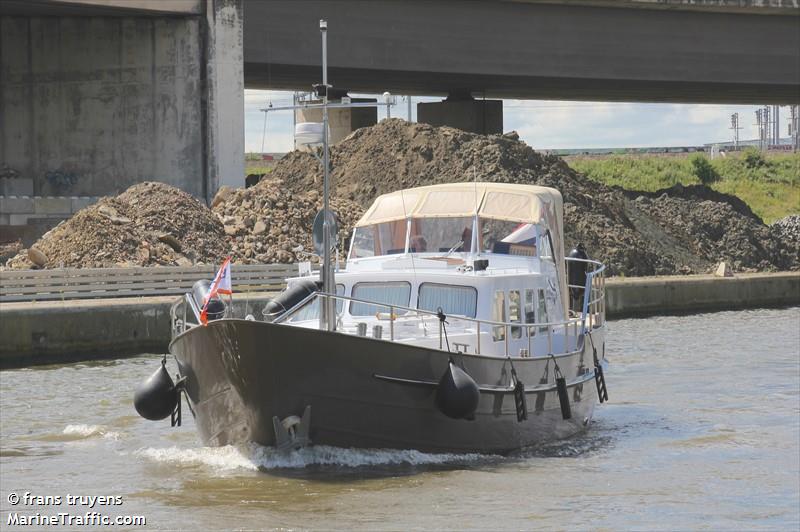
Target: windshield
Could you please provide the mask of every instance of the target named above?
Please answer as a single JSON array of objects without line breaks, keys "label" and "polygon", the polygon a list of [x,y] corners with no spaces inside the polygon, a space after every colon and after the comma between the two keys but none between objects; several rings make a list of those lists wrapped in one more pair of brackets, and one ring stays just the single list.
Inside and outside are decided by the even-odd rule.
[{"label": "windshield", "polygon": [[398,220],[396,221],[357,227],[354,232],[349,258],[351,259],[404,253],[405,249],[407,226],[406,220]]},{"label": "windshield", "polygon": [[411,222],[410,251],[419,253],[426,252],[446,253],[450,251],[457,252],[469,252],[471,247],[473,219],[468,217],[462,217],[452,218],[447,217],[443,218],[429,218],[413,219]]},{"label": "windshield", "polygon": [[537,256],[537,226],[529,223],[522,223],[486,218],[480,218],[481,238],[479,244],[480,250],[485,253],[492,253],[529,256]]}]

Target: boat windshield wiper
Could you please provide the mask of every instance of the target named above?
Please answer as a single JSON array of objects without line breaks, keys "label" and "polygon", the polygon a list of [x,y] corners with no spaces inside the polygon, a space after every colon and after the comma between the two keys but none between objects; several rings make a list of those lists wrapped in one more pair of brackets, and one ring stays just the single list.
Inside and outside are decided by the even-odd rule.
[{"label": "boat windshield wiper", "polygon": [[464,243],[464,241],[463,240],[459,240],[455,245],[448,250],[446,254],[442,256],[442,258],[446,258],[450,255],[457,249],[461,247]]}]

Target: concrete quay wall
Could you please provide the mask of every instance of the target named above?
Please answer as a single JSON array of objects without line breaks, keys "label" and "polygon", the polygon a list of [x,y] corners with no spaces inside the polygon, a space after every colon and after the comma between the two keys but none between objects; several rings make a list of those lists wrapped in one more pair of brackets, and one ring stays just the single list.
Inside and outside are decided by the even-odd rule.
[{"label": "concrete quay wall", "polygon": [[614,318],[713,310],[730,310],[760,307],[776,307],[800,304],[800,272],[782,272],[778,273],[739,274],[734,277],[718,277],[711,275],[672,276],[633,278],[612,278],[606,282],[606,316]]},{"label": "concrete quay wall", "polygon": [[[0,368],[6,368],[84,360],[114,358],[142,353],[161,353],[167,351],[170,338],[169,309],[175,298],[169,297],[129,298],[26,303],[7,303],[0,305]],[[731,278],[700,276],[609,279],[607,283],[607,316],[612,318],[713,310],[800,305],[800,272],[787,273],[741,275]],[[235,300],[237,316],[246,311],[257,315],[271,294],[238,295]]]}]

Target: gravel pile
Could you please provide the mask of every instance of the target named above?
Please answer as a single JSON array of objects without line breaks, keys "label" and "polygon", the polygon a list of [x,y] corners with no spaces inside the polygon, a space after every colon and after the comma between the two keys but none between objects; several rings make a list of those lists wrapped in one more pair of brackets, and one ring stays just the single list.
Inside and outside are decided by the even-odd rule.
[{"label": "gravel pile", "polygon": [[[351,199],[366,208],[377,195],[399,189],[430,184],[476,180],[544,185],[560,189],[565,201],[565,236],[568,249],[579,242],[585,243],[590,255],[605,262],[612,274],[651,275],[710,272],[721,261],[727,261],[738,271],[749,271],[800,268],[800,259],[785,250],[773,232],[738,198],[716,192],[704,186],[676,187],[654,193],[635,193],[597,183],[574,171],[559,157],[539,153],[520,141],[516,133],[486,136],[469,133],[457,129],[409,123],[391,118],[371,127],[357,130],[332,149],[331,158],[336,196]],[[272,176],[281,179],[289,189],[300,191],[319,187],[321,167],[313,155],[302,152],[292,152],[275,166]]]},{"label": "gravel pile", "polygon": [[[271,179],[246,189],[221,189],[212,204],[214,213],[222,223],[229,243],[228,248],[237,263],[291,263],[303,260],[319,261],[317,257],[308,255],[314,251],[311,234],[314,218],[322,207],[321,194],[315,189],[299,190],[287,195],[287,188],[281,180]],[[339,218],[340,226],[346,228],[338,234],[345,239],[364,210],[357,204],[346,199],[333,198],[331,204]]]},{"label": "gravel pile", "polygon": [[787,241],[791,241],[795,243],[800,243],[800,215],[790,215],[774,222],[771,227],[771,230],[779,237]]},{"label": "gravel pile", "polygon": [[790,215],[774,222],[770,227],[774,239],[780,243],[781,251],[785,256],[788,264],[787,269],[800,269],[798,265],[800,262],[800,215]]},{"label": "gravel pile", "polygon": [[23,248],[23,247],[20,241],[15,241],[9,242],[0,243],[0,266],[6,263],[5,262],[19,253]]},{"label": "gravel pile", "polygon": [[[702,186],[678,186],[654,193],[637,193],[599,184],[572,170],[561,158],[536,152],[513,134],[484,136],[453,129],[390,119],[356,131],[332,148],[333,207],[340,219],[340,241],[345,252],[353,225],[378,194],[423,185],[474,180],[543,185],[559,189],[564,197],[566,244],[568,249],[582,241],[590,255],[608,264],[609,273],[633,276],[710,272],[723,260],[739,271],[800,269],[800,216],[790,216],[768,227],[740,200]],[[321,208],[321,164],[308,152],[292,152],[280,160],[269,175],[257,185],[246,189],[221,188],[209,209],[189,195],[167,185],[155,183],[138,184],[115,198],[106,198],[48,232],[29,250],[23,250],[7,263],[9,267],[89,267],[215,263],[230,252],[238,263],[287,263],[310,259],[314,262],[311,232],[315,215]]]},{"label": "gravel pile", "polygon": [[222,225],[206,206],[190,195],[166,184],[146,182],[131,187],[118,196],[106,198],[95,204],[80,211],[45,234],[28,250],[23,250],[7,263],[9,268],[23,269],[35,267],[51,268],[66,267],[86,268],[93,267],[115,267],[173,265],[185,266],[220,261],[228,247]]}]

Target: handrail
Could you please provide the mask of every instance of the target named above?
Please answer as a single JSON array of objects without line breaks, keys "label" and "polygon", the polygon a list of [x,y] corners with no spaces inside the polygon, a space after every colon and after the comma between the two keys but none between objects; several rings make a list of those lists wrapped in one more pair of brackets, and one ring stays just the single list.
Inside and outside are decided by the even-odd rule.
[{"label": "handrail", "polygon": [[[605,320],[605,278],[604,273],[606,266],[598,261],[593,260],[567,257],[565,261],[583,262],[594,267],[594,269],[586,273],[586,281],[584,286],[580,287],[573,285],[567,285],[571,288],[582,288],[584,292],[584,298],[582,307],[581,318],[584,335],[589,328],[594,326],[597,323],[593,317],[597,313],[602,324]],[[595,298],[591,299],[593,290],[599,291],[599,295]],[[600,287],[595,288],[595,279],[599,279]],[[597,312],[591,312],[594,308]]]},{"label": "handrail", "polygon": [[[570,345],[569,338],[575,338],[574,346],[577,350],[580,339],[592,328],[605,322],[605,265],[597,261],[584,259],[566,258],[565,261],[583,262],[592,266],[593,270],[586,273],[586,282],[584,286],[568,285],[569,288],[579,288],[584,290],[581,316],[558,321],[526,323],[518,322],[506,322],[481,319],[458,315],[451,315],[452,319],[475,324],[476,342],[476,354],[481,355],[481,325],[487,326],[489,332],[500,327],[503,331],[503,340],[505,348],[505,356],[509,356],[510,344],[514,331],[520,331],[518,339],[522,337],[522,329],[528,342],[527,356],[533,356],[532,339],[540,333],[536,329],[547,329],[547,338],[548,354],[553,354],[553,337],[556,329],[563,327],[563,349],[566,354]],[[395,338],[395,323],[398,319],[397,311],[402,311],[405,318],[413,318],[425,320],[426,318],[439,319],[438,312],[401,305],[382,303],[343,295],[320,292],[312,292],[272,322],[279,325],[292,317],[314,299],[321,297],[364,304],[389,309],[389,337],[392,342]],[[199,313],[190,295],[186,293],[183,298],[183,331],[190,325],[186,323],[186,306],[190,306],[199,324]],[[173,307],[173,325],[176,316],[178,301]],[[442,340],[442,332],[440,327],[440,343]]]},{"label": "handrail", "polygon": [[[281,321],[291,313],[303,306],[311,299],[315,297],[325,296],[338,299],[364,304],[403,310],[415,313],[420,313],[429,315],[438,318],[438,314],[432,311],[394,304],[383,303],[355,298],[348,296],[337,294],[332,294],[319,291],[311,293],[307,297],[284,314],[280,318],[276,319],[274,323]],[[561,321],[549,322],[521,323],[523,322],[504,322],[472,318],[465,316],[455,314],[447,316],[460,320],[480,323],[495,326],[524,327],[539,327],[567,325],[580,320],[573,318]]]},{"label": "handrail", "polygon": [[[547,328],[548,354],[553,354],[553,329],[563,327],[565,339],[563,353],[569,353],[569,343],[565,340],[571,336],[575,338],[576,349],[578,344],[578,325],[584,321],[579,318],[570,318],[561,321],[525,323],[519,322],[506,322],[478,319],[454,314],[450,318],[475,324],[477,337],[476,348],[476,354],[480,355],[480,343],[481,325],[487,325],[490,330],[496,327],[503,327],[505,356],[510,356],[509,343],[511,331],[516,328],[525,330],[528,344],[528,356],[532,356],[531,339],[536,336],[535,329],[540,329]],[[400,310],[410,313],[418,318],[422,315],[440,320],[437,312],[400,305],[376,302],[343,295],[320,292],[313,292],[272,323],[282,323],[290,318],[315,298],[324,297],[370,305],[389,309],[390,331],[390,342],[395,340],[394,323],[398,317],[395,311]],[[443,339],[440,327],[439,338],[441,343]],[[530,329],[534,329],[533,335]]]}]

